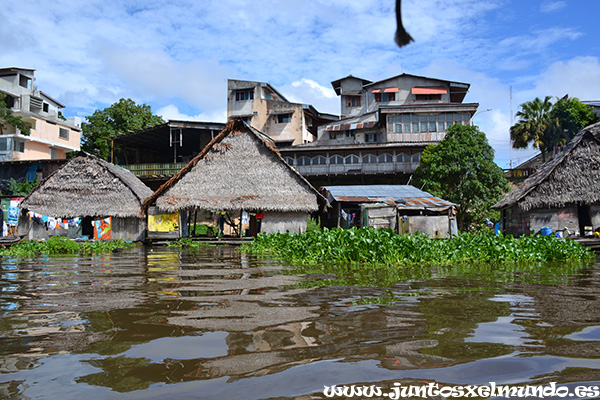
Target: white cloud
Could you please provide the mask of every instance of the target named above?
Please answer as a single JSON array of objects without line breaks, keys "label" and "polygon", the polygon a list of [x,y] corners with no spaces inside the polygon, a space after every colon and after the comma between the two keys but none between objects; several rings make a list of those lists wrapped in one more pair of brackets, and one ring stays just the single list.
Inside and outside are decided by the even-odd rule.
[{"label": "white cloud", "polygon": [[339,114],[340,110],[340,100],[333,88],[321,85],[315,81],[303,77],[301,80],[295,81],[289,85],[285,85],[278,89],[284,94],[289,101],[297,103],[308,104],[314,106],[319,112],[335,114]]},{"label": "white cloud", "polygon": [[582,100],[597,100],[600,96],[600,59],[597,57],[578,57],[565,61],[556,62],[552,64],[540,74],[534,91],[541,96],[549,95],[557,97],[561,97],[567,94],[572,97],[578,97]]},{"label": "white cloud", "polygon": [[203,113],[196,115],[188,115],[181,112],[176,105],[171,104],[156,110],[155,114],[160,116],[166,121],[170,120],[191,121],[214,122],[226,122],[227,118],[227,114],[225,110],[214,112],[216,113],[208,113],[210,114]]},{"label": "white cloud", "polygon": [[540,11],[545,13],[549,13],[554,12],[567,6],[565,1],[552,1],[550,2],[542,3],[540,6]]}]

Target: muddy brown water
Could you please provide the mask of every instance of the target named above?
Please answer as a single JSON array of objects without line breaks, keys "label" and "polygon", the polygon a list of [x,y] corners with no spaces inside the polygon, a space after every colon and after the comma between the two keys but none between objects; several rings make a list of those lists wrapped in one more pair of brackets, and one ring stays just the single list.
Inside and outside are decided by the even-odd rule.
[{"label": "muddy brown water", "polygon": [[0,285],[0,399],[323,399],[325,386],[375,386],[388,390],[396,385],[475,385],[558,384],[600,386],[600,264],[595,265],[550,284],[512,280],[501,282],[458,277],[418,279],[383,288],[333,287],[300,288],[307,277],[280,273],[290,268],[280,262],[243,255],[235,247],[221,246],[187,250],[160,247],[136,249],[99,256],[67,256],[33,259],[1,258]]}]

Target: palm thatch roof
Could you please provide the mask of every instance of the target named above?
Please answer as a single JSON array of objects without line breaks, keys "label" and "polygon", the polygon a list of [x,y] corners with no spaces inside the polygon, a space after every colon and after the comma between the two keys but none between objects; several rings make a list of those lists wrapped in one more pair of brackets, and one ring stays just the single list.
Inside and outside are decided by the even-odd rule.
[{"label": "palm thatch roof", "polygon": [[328,201],[295,170],[286,163],[275,148],[272,140],[237,118],[227,123],[226,127],[192,160],[143,203],[143,212],[147,211],[148,206],[154,204],[161,210],[168,212],[195,209],[232,211],[237,210],[255,211],[310,212],[318,210],[320,204],[324,206]]},{"label": "palm thatch roof", "polygon": [[569,204],[588,204],[600,203],[600,123],[595,123],[581,130],[566,147],[561,155],[543,165],[535,174],[531,176],[520,186],[509,193],[492,208],[499,210],[515,206],[524,211],[540,208],[562,207]]},{"label": "palm thatch roof", "polygon": [[81,152],[78,156],[72,159],[39,184],[21,203],[22,208],[48,216],[63,218],[72,218],[83,215],[95,217],[137,217],[142,218],[140,207],[144,200],[151,195],[152,191],[131,172],[107,162],[95,156]]}]

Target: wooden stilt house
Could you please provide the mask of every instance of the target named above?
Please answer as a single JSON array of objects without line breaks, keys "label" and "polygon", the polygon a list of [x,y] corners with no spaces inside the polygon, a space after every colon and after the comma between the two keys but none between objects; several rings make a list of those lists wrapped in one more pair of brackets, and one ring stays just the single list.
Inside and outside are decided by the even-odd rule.
[{"label": "wooden stilt house", "polygon": [[[229,122],[223,130],[191,161],[144,202],[143,211],[149,214],[149,225],[154,225],[159,215],[171,215],[170,220],[174,219],[173,215],[179,214],[179,236],[187,236],[186,226],[194,220],[189,216],[196,216],[200,210],[215,216],[215,224],[221,228],[224,220],[232,226],[232,235],[254,235],[258,232],[305,232],[308,216],[327,205],[327,200],[298,173],[283,160],[271,139],[238,119]],[[164,237],[168,232],[150,229],[149,237]]]},{"label": "wooden stilt house", "polygon": [[80,153],[43,181],[21,202],[18,229],[18,234],[30,239],[44,239],[52,235],[75,236],[100,239],[122,239],[136,241],[146,240],[146,219],[142,216],[140,208],[144,200],[152,194],[151,190],[129,171],[114,165],[90,154]]}]

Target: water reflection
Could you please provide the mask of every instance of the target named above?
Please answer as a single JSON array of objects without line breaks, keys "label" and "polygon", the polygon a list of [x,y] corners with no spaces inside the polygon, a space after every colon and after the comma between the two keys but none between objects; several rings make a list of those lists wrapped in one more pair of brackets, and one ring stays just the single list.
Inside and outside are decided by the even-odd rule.
[{"label": "water reflection", "polygon": [[289,268],[274,261],[249,258],[231,247],[221,246],[192,250],[177,250],[166,248],[142,248],[96,257],[49,257],[39,260],[2,259],[0,334],[0,398],[66,398],[87,396],[91,398],[162,398],[169,397],[258,399],[271,397],[290,398],[321,398],[324,385],[359,383],[389,385],[394,381],[434,381],[446,384],[504,384],[546,382],[600,382],[599,268],[567,268],[571,275],[542,277],[535,283],[522,279],[492,279],[433,270],[429,276],[375,287],[305,285],[316,278],[280,273]]}]

